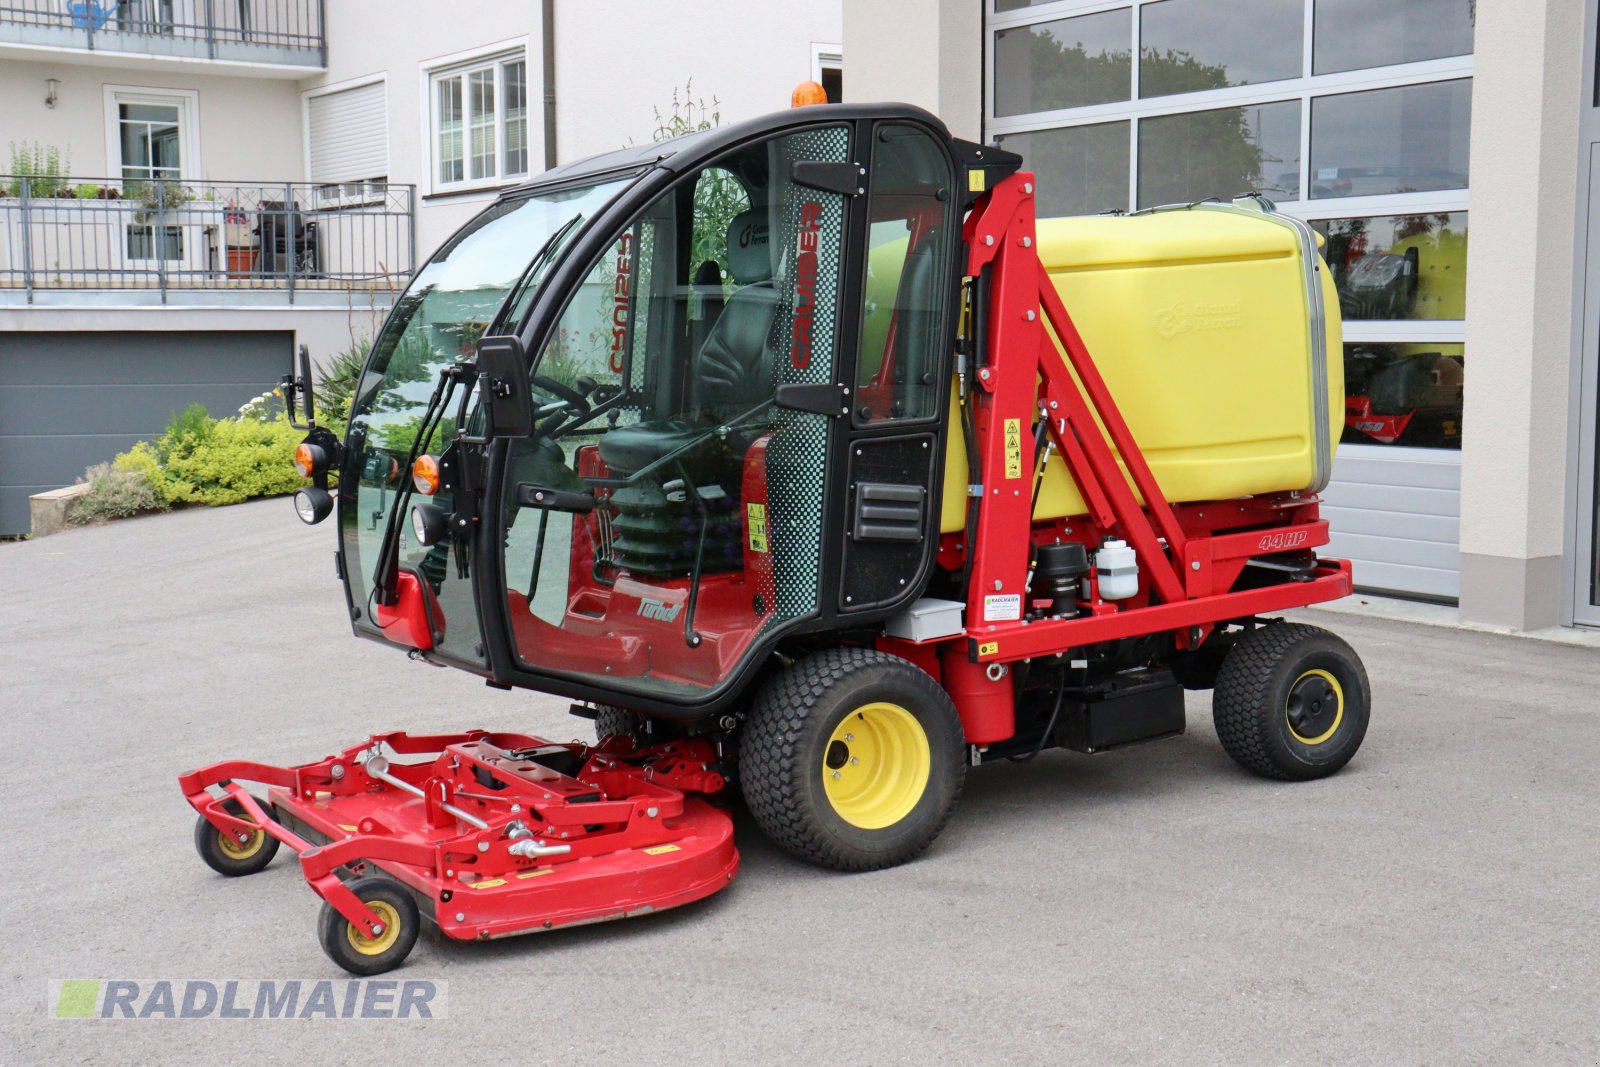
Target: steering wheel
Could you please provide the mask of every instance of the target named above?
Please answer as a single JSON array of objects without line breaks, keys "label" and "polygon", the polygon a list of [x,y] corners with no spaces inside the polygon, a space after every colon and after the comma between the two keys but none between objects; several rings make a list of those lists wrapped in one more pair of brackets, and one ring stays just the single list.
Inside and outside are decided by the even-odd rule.
[{"label": "steering wheel", "polygon": [[588,415],[591,409],[585,393],[544,375],[534,374],[529,378],[532,384],[564,401],[580,415]]}]

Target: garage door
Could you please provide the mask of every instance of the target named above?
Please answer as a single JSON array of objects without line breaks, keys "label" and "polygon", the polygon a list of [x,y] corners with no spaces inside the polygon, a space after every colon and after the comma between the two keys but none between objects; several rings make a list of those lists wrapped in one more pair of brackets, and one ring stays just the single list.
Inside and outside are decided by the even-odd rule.
[{"label": "garage door", "polygon": [[252,396],[272,387],[291,366],[293,332],[24,332],[7,334],[0,348],[0,535],[26,533],[30,525],[28,495],[72,484],[88,466],[108,460],[137,441],[158,436],[173,412],[199,401],[216,416],[231,414]]}]

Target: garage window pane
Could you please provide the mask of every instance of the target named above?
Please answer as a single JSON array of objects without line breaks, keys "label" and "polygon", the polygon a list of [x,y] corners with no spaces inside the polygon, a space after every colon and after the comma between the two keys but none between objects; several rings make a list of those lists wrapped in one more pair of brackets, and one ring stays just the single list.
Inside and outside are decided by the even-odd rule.
[{"label": "garage window pane", "polygon": [[1256,191],[1276,201],[1298,200],[1300,160],[1300,102],[1288,101],[1260,105],[1209,110],[1140,120],[1139,128],[1138,190],[1141,207],[1218,197],[1225,199]]},{"label": "garage window pane", "polygon": [[1464,318],[1467,238],[1467,212],[1319,220],[1311,225],[1327,238],[1324,254],[1339,292],[1342,316],[1347,320],[1459,320]]},{"label": "garage window pane", "polygon": [[999,31],[994,44],[996,115],[1005,116],[1129,100],[1131,93],[1132,67],[1132,20],[1127,8]]},{"label": "garage window pane", "polygon": [[1313,73],[1321,74],[1472,54],[1476,0],[1316,0],[1314,14]]},{"label": "garage window pane", "polygon": [[1140,61],[1140,96],[1151,97],[1299,77],[1302,73],[1304,5],[1300,0],[1231,0],[1221,6],[1213,0],[1166,0],[1141,8]]},{"label": "garage window pane", "polygon": [[1038,212],[1043,217],[1087,214],[1127,209],[1130,135],[1130,124],[1123,121],[1012,135],[1000,139],[1006,149],[1023,154],[1025,166],[1039,174]]},{"label": "garage window pane", "polygon": [[1364,344],[1345,345],[1346,411],[1342,441],[1351,443],[1458,449],[1461,441],[1464,364],[1462,344],[1422,343]]},{"label": "garage window pane", "polygon": [[1331,198],[1467,188],[1468,182],[1468,145],[1471,105],[1471,80],[1457,80],[1321,97],[1312,102],[1311,153],[1311,198]]}]

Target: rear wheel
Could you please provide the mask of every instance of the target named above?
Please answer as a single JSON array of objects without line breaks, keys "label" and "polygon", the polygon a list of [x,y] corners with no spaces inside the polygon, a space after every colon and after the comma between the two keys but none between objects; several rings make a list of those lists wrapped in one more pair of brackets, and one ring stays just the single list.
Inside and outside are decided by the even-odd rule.
[{"label": "rear wheel", "polygon": [[823,866],[844,870],[871,870],[906,862],[924,850],[940,832],[955,808],[965,772],[965,743],[957,713],[947,694],[930,676],[901,658],[875,651],[840,648],[799,659],[767,682],[756,697],[744,728],[740,754],[740,780],[748,808],[764,831],[786,851]]},{"label": "rear wheel", "polygon": [[[228,877],[240,877],[256,873],[265,868],[274,857],[279,847],[279,841],[261,829],[251,830],[243,839],[230,832],[220,830],[202,816],[197,818],[194,834],[195,847],[202,860],[215,871]],[[237,800],[230,799],[223,802],[223,807],[229,814],[247,821],[254,821]],[[256,796],[256,803],[266,810],[266,803]]]},{"label": "rear wheel", "polygon": [[603,741],[610,736],[630,738],[638,745],[644,744],[642,721],[634,713],[610,706],[601,705],[596,708],[596,713],[594,721],[597,740]]},{"label": "rear wheel", "polygon": [[319,920],[319,940],[326,954],[349,973],[364,976],[386,972],[399,966],[414,947],[420,927],[420,915],[415,901],[405,888],[390,878],[369,875],[350,882],[347,887],[377,916],[384,929],[370,938],[325,901]]},{"label": "rear wheel", "polygon": [[1361,746],[1369,721],[1370,691],[1367,675],[1357,655],[1344,640],[1320,628],[1298,624],[1273,624],[1245,634],[1229,652],[1217,677],[1213,698],[1214,723],[1224,748],[1237,763],[1259,775],[1280,780],[1305,780],[1328,776],[1343,767]]}]

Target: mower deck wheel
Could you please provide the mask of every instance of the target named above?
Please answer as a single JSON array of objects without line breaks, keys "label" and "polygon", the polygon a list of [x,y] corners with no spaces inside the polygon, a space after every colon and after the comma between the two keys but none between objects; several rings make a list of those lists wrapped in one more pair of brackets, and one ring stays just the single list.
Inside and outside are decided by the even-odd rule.
[{"label": "mower deck wheel", "polygon": [[741,742],[739,773],[746,804],[762,829],[785,850],[821,866],[850,871],[872,870],[906,862],[922,852],[940,832],[956,807],[965,771],[965,742],[957,712],[943,688],[923,671],[897,656],[860,648],[836,648],[801,658],[772,677],[760,690],[750,710]]},{"label": "mower deck wheel", "polygon": [[386,972],[399,966],[414,947],[419,932],[420,916],[415,900],[405,888],[390,878],[371,875],[352,880],[347,887],[378,916],[385,929],[374,937],[369,937],[325,901],[319,919],[319,939],[326,954],[346,971],[359,976],[368,976]]},{"label": "mower deck wheel", "polygon": [[1366,673],[1356,652],[1338,636],[1314,626],[1280,623],[1261,627],[1241,637],[1225,658],[1213,694],[1214,721],[1222,746],[1237,763],[1256,774],[1279,780],[1309,780],[1333,774],[1350,760],[1362,744],[1369,720],[1370,688]]},{"label": "mower deck wheel", "polygon": [[637,715],[623,709],[601,704],[596,709],[594,722],[597,741],[602,741],[611,736],[625,737],[634,740],[635,744],[643,744],[644,738],[643,724]]},{"label": "mower deck wheel", "polygon": [[[259,828],[249,833],[248,839],[242,841],[230,834],[220,830],[200,815],[196,821],[194,836],[195,847],[202,860],[215,871],[228,877],[240,877],[256,873],[266,867],[274,857],[280,845],[278,840]],[[224,808],[229,814],[253,822],[238,801],[231,799],[224,801]],[[266,810],[266,802],[255,796],[256,803]]]}]

